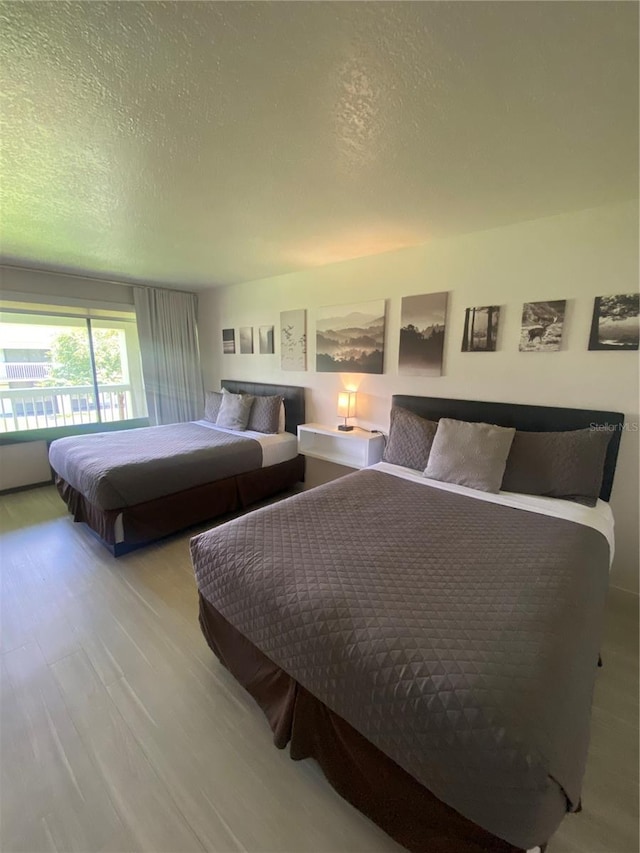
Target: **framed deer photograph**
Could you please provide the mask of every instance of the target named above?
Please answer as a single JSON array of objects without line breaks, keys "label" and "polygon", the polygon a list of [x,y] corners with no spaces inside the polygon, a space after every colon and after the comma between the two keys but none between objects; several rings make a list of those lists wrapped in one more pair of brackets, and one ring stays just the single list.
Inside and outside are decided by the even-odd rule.
[{"label": "framed deer photograph", "polygon": [[523,307],[521,332],[519,348],[520,352],[547,352],[560,350],[565,316],[566,300],[555,300],[557,301],[525,303]]}]

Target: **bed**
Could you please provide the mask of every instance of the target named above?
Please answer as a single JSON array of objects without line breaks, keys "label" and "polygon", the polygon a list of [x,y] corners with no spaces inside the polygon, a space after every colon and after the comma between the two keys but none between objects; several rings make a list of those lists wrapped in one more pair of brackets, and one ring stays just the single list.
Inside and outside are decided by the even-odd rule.
[{"label": "bed", "polygon": [[514,853],[545,845],[567,812],[579,810],[581,782],[587,754],[591,698],[599,653],[600,630],[613,548],[613,521],[608,507],[623,420],[619,413],[397,396],[393,404],[436,422],[443,418],[502,425],[533,434],[584,430],[609,432],[598,502],[592,507],[552,498],[510,493],[490,494],[427,480],[416,472],[385,462],[262,509],[191,539],[191,552],[200,598],[200,624],[211,649],[264,710],[278,747],[289,745],[292,759],[315,758],[336,790],[410,851]]},{"label": "bed", "polygon": [[235,394],[242,393],[261,397],[280,395],[284,404],[284,431],[273,435],[217,429],[214,424],[205,420],[186,424],[178,424],[60,439],[50,444],[49,457],[57,489],[76,521],[85,523],[116,556],[189,527],[239,510],[291,488],[304,478],[304,459],[297,452],[296,427],[305,420],[305,400],[303,387],[223,380],[221,387]]}]

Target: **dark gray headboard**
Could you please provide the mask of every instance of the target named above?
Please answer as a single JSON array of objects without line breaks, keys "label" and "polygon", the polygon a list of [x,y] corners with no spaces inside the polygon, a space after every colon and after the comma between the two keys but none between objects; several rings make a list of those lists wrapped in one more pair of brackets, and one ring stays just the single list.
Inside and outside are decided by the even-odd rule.
[{"label": "dark gray headboard", "polygon": [[258,396],[266,396],[279,395],[283,397],[285,408],[285,431],[297,435],[297,426],[305,422],[305,389],[301,387],[231,380],[223,379],[220,386],[233,393],[245,393]]},{"label": "dark gray headboard", "polygon": [[606,456],[600,497],[607,502],[610,498],[624,418],[622,413],[600,411],[503,403],[402,395],[393,395],[392,404],[408,409],[421,417],[436,421],[443,417],[473,422],[484,422],[531,432],[563,431],[599,427],[610,431],[611,437]]}]

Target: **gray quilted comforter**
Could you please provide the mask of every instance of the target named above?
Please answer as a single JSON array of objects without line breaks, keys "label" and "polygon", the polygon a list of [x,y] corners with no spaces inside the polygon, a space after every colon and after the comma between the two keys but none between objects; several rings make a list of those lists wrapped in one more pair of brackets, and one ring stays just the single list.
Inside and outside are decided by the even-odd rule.
[{"label": "gray quilted comforter", "polygon": [[50,464],[56,473],[101,510],[110,510],[131,506],[261,467],[262,463],[262,449],[258,441],[204,427],[194,423],[179,423],[168,425],[63,438],[52,442],[49,453]]},{"label": "gray quilted comforter", "polygon": [[566,811],[577,808],[588,745],[590,710],[608,576],[608,546],[602,534],[575,523],[498,505],[409,482],[381,472],[361,471],[228,523],[194,538],[191,547],[197,582],[203,596],[267,656],[445,802],[482,827],[524,849],[548,840]]}]

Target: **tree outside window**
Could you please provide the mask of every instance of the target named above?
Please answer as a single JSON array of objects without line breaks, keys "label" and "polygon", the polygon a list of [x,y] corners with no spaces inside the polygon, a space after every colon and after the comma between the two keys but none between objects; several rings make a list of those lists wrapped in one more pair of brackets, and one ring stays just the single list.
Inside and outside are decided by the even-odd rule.
[{"label": "tree outside window", "polygon": [[[51,369],[49,378],[44,384],[48,386],[91,385],[93,381],[88,336],[85,329],[71,329],[57,334],[51,341],[50,350]],[[115,329],[92,329],[97,380],[99,384],[118,384],[124,382],[121,350],[122,346],[121,333]]]}]

